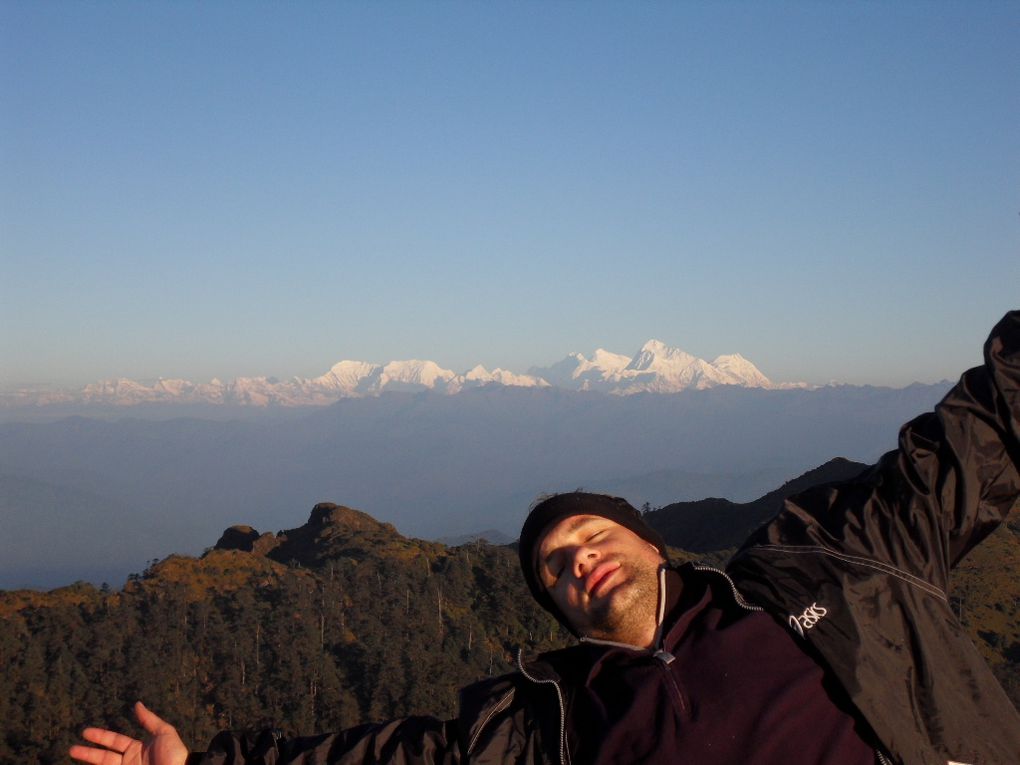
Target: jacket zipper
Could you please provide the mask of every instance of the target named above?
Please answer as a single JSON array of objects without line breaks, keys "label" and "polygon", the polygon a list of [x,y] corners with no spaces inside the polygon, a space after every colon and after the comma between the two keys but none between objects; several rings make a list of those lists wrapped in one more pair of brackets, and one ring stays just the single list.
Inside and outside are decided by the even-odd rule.
[{"label": "jacket zipper", "polygon": [[730,586],[734,599],[738,605],[749,611],[763,611],[763,608],[749,603],[745,600],[728,574],[714,567],[701,564],[693,563],[692,566],[695,570],[706,572],[711,572],[719,575],[726,579]]},{"label": "jacket zipper", "polygon": [[675,657],[671,653],[661,648],[652,654],[665,677],[665,682],[672,698],[681,716],[687,716],[689,712],[688,705],[676,679],[669,668],[669,665],[675,661]]},{"label": "jacket zipper", "polygon": [[[689,707],[678,682],[668,667],[676,659],[664,646],[664,622],[666,597],[665,566],[659,570],[659,592],[655,635],[653,643],[657,648],[642,648],[638,646],[613,641],[582,637],[580,641],[594,644],[650,653],[664,675],[664,681],[680,716],[689,715]],[[704,566],[702,570],[712,571],[720,574],[728,580],[738,602],[745,608],[756,609],[741,599],[732,581],[724,573]]]},{"label": "jacket zipper", "polygon": [[539,679],[529,674],[524,666],[522,649],[518,649],[517,658],[517,665],[520,672],[526,679],[537,684],[552,684],[556,692],[560,714],[559,737],[560,761],[561,765],[569,765],[570,761],[566,746],[565,705],[561,689],[558,682],[552,679]]}]

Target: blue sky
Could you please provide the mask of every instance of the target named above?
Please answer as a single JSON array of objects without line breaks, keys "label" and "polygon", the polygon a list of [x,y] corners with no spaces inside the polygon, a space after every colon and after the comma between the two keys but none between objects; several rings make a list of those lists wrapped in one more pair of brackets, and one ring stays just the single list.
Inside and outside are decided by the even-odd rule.
[{"label": "blue sky", "polygon": [[953,377],[976,361],[987,329],[1020,295],[1020,6],[1015,3],[118,3],[8,2],[0,5],[0,385],[76,385],[111,377],[314,376],[339,360],[429,358],[459,372],[477,363],[519,370],[600,346],[629,355],[652,336],[702,357],[741,352],[773,379],[897,384]]}]

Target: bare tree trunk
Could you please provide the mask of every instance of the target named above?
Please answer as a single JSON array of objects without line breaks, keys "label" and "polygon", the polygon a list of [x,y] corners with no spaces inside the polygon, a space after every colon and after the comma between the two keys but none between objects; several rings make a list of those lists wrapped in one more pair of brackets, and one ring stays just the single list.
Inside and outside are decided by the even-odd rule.
[{"label": "bare tree trunk", "polygon": [[441,631],[443,624],[442,617],[443,619],[442,604],[442,589],[440,584],[438,591],[437,603],[438,621],[440,629]]}]

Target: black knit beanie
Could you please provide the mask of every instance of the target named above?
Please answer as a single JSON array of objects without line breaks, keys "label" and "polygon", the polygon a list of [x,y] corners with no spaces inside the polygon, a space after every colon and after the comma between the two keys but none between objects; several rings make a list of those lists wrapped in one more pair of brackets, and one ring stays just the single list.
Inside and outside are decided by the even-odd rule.
[{"label": "black knit beanie", "polygon": [[628,529],[657,548],[664,559],[668,559],[667,547],[661,535],[645,523],[640,513],[624,499],[606,495],[581,492],[574,492],[555,495],[542,501],[532,509],[523,526],[518,545],[519,558],[522,572],[532,594],[537,602],[576,636],[576,631],[559,610],[539,579],[535,558],[540,543],[546,531],[564,518],[579,515],[590,515],[604,517]]}]

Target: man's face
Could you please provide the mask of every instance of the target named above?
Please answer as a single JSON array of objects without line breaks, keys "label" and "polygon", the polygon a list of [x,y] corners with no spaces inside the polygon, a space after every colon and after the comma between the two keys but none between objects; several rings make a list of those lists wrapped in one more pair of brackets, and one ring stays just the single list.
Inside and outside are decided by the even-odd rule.
[{"label": "man's face", "polygon": [[630,530],[604,517],[591,515],[578,515],[565,518],[548,530],[540,542],[535,563],[538,577],[560,610],[580,635],[648,647],[654,638],[659,585],[657,572],[664,561],[655,547]]}]

